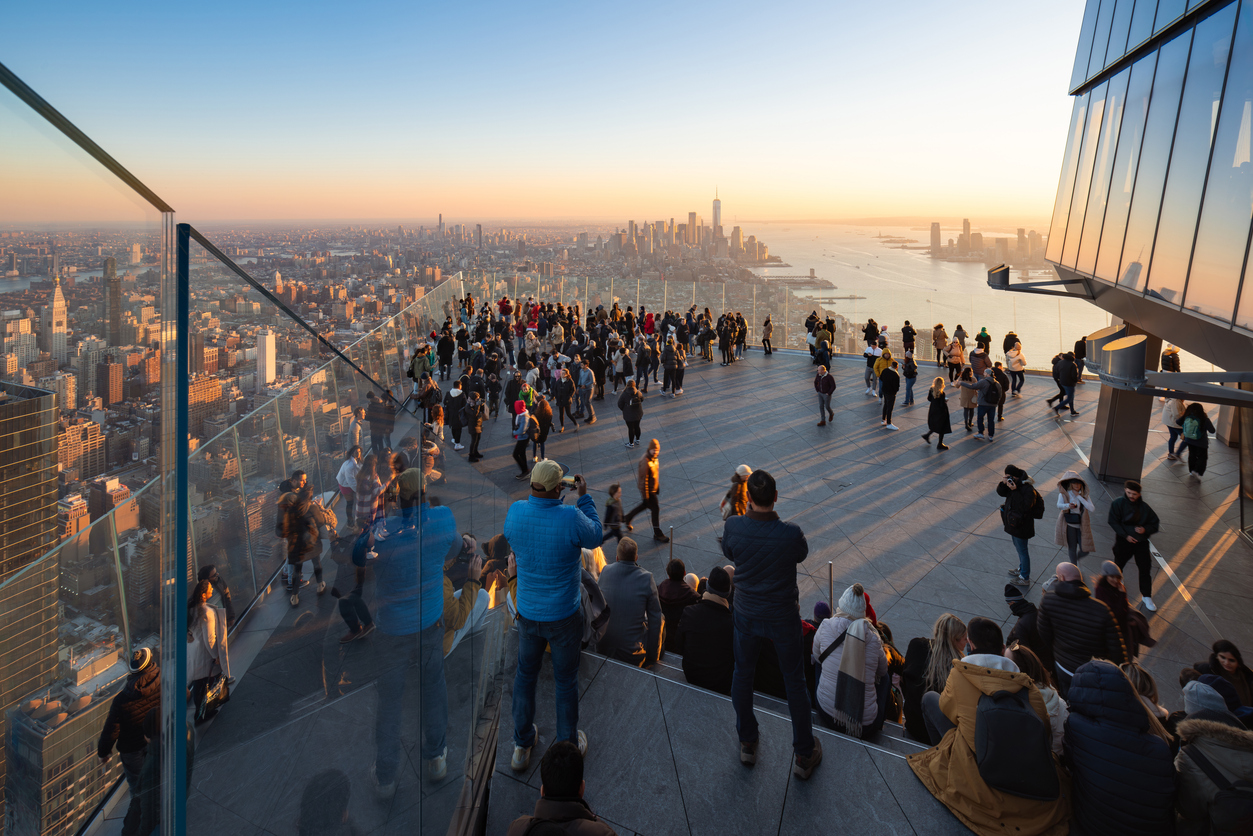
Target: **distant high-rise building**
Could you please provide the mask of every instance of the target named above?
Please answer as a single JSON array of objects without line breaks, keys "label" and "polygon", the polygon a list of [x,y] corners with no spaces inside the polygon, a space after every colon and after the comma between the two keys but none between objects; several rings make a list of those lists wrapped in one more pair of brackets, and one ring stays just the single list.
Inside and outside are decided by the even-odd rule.
[{"label": "distant high-rise building", "polygon": [[89,480],[103,473],[107,467],[106,437],[102,433],[100,423],[86,418],[81,418],[66,424],[63,431],[57,435],[57,457],[62,470],[76,469],[80,480]]},{"label": "distant high-rise building", "polygon": [[696,212],[689,212],[688,221],[686,225],[686,230],[685,243],[690,244],[698,243],[698,224]]},{"label": "distant high-rise building", "polygon": [[722,223],[722,215],[721,202],[717,195],[717,189],[712,208],[712,223],[715,234],[720,234],[719,228]]},{"label": "distant high-rise building", "polygon": [[116,260],[110,257],[105,259],[102,278],[103,283],[107,331],[105,335],[110,346],[117,346],[121,344],[121,326],[122,320],[121,281],[116,270]]},{"label": "distant high-rise building", "polygon": [[96,396],[101,398],[105,407],[124,401],[123,382],[125,366],[117,361],[111,356],[105,356],[102,362],[97,365],[96,374]]},{"label": "distant high-rise building", "polygon": [[141,263],[142,259],[142,247],[140,243],[133,243],[131,250],[130,264],[137,265]]},{"label": "distant high-rise building", "polygon": [[75,409],[77,404],[77,380],[76,376],[61,371],[57,371],[51,375],[39,378],[36,387],[55,392],[57,396],[57,406],[59,410],[68,411]]},{"label": "distant high-rise building", "polygon": [[1019,259],[1026,259],[1030,256],[1025,228],[1017,228],[1017,251]]},{"label": "distant high-rise building", "polygon": [[481,250],[483,246],[483,240],[482,224],[476,224],[475,231],[475,248]]},{"label": "distant high-rise building", "polygon": [[273,383],[276,377],[276,353],[275,334],[270,329],[261,329],[257,335],[257,378],[256,385],[258,389],[263,389]]},{"label": "distant high-rise building", "polygon": [[941,239],[941,228],[939,222],[932,222],[930,229],[930,248],[932,257],[937,257],[941,255],[942,246]]},{"label": "distant high-rise building", "polygon": [[[48,352],[58,367],[68,362],[67,306],[61,289],[60,278],[56,277],[53,293],[44,309],[40,332],[40,348],[44,351]],[[63,404],[64,409],[70,406]]]},{"label": "distant high-rise building", "polygon": [[963,219],[962,225],[963,229],[962,235],[959,238],[959,254],[965,254],[973,249],[970,228],[970,223],[969,219]]},{"label": "distant high-rise building", "polygon": [[445,235],[445,227],[444,223],[442,219],[442,212],[438,216],[438,237],[442,240]]},{"label": "distant high-rise building", "polygon": [[68,495],[57,502],[57,513],[58,539],[62,541],[77,534],[89,525],[90,519],[88,503],[79,493]]},{"label": "distant high-rise building", "polygon": [[56,526],[57,416],[54,392],[0,382],[0,496],[6,498],[0,504],[0,583],[48,551],[55,543]]},{"label": "distant high-rise building", "polygon": [[106,351],[106,345],[104,340],[89,336],[81,341],[77,347],[77,354],[75,360],[79,377],[77,389],[80,402],[96,397],[98,393],[97,389],[96,370]]}]

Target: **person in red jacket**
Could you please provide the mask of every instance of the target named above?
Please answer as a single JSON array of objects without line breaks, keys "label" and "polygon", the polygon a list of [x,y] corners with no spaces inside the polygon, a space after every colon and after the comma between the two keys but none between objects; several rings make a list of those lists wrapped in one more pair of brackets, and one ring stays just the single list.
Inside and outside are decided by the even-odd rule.
[{"label": "person in red jacket", "polygon": [[831,408],[831,397],[836,388],[835,378],[828,373],[826,365],[820,365],[814,381],[814,388],[818,395],[820,420],[817,426],[821,427],[826,425],[828,420],[833,420],[834,414]]}]

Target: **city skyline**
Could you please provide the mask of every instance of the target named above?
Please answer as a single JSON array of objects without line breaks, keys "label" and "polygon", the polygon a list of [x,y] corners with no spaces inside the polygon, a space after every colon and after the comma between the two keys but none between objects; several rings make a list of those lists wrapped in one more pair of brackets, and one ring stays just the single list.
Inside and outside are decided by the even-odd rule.
[{"label": "city skyline", "polygon": [[[1037,9],[974,4],[959,15],[918,3],[887,19],[868,8],[838,9],[803,3],[788,18],[808,21],[795,32],[746,25],[758,13],[751,7],[684,7],[665,26],[628,20],[608,25],[612,9],[486,7],[470,59],[449,44],[431,43],[417,57],[402,35],[410,18],[424,27],[457,20],[455,9],[408,10],[380,3],[364,14],[342,10],[299,16],[282,4],[248,11],[250,26],[225,28],[233,10],[221,9],[222,21],[187,27],[183,9],[158,15],[142,4],[112,13],[82,5],[71,12],[12,7],[0,13],[8,31],[56,30],[60,51],[89,54],[105,43],[107,58],[85,77],[72,62],[50,62],[36,39],[6,47],[5,62],[191,220],[268,219],[465,217],[542,220],[615,218],[706,195],[716,186],[728,204],[724,222],[914,215],[1042,216],[1050,209],[1070,102],[1064,91],[1082,6],[1069,1],[1042,18]],[[19,202],[24,220],[92,207],[107,200],[76,188],[75,202],[37,196]],[[720,77],[693,94],[678,91],[672,81],[711,70]],[[331,27],[337,33],[336,61],[309,45]],[[24,141],[16,126],[4,136],[6,146],[34,154],[34,133]],[[376,23],[381,14],[396,22],[380,40]],[[162,119],[149,118],[149,102],[162,101]],[[1012,66],[994,58],[1012,45]],[[17,184],[50,181],[32,175]]]}]

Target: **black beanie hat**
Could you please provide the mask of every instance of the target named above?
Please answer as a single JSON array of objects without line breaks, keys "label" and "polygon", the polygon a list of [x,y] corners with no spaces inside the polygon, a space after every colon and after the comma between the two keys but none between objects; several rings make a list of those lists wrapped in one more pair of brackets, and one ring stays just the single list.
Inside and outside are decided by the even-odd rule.
[{"label": "black beanie hat", "polygon": [[1011,605],[1016,602],[1025,600],[1023,593],[1015,584],[1006,584],[1004,592],[1006,602]]}]

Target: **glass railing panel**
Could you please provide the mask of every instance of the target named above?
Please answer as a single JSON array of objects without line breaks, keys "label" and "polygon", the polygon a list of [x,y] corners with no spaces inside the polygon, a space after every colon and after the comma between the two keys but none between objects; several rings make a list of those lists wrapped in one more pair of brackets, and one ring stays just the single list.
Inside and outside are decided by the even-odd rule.
[{"label": "glass railing panel", "polygon": [[258,592],[258,579],[255,575],[251,558],[252,539],[264,533],[257,530],[257,521],[250,518],[245,488],[244,473],[245,462],[241,457],[237,429],[233,427],[193,452],[189,460],[188,470],[192,536],[197,574],[212,564],[230,592],[231,606],[227,610],[228,618],[239,615]]},{"label": "glass railing panel", "polygon": [[248,529],[253,573],[259,593],[286,559],[283,541],[275,532],[280,485],[290,476],[283,448],[282,434],[275,402],[270,402],[248,416],[236,426],[246,520]]}]

